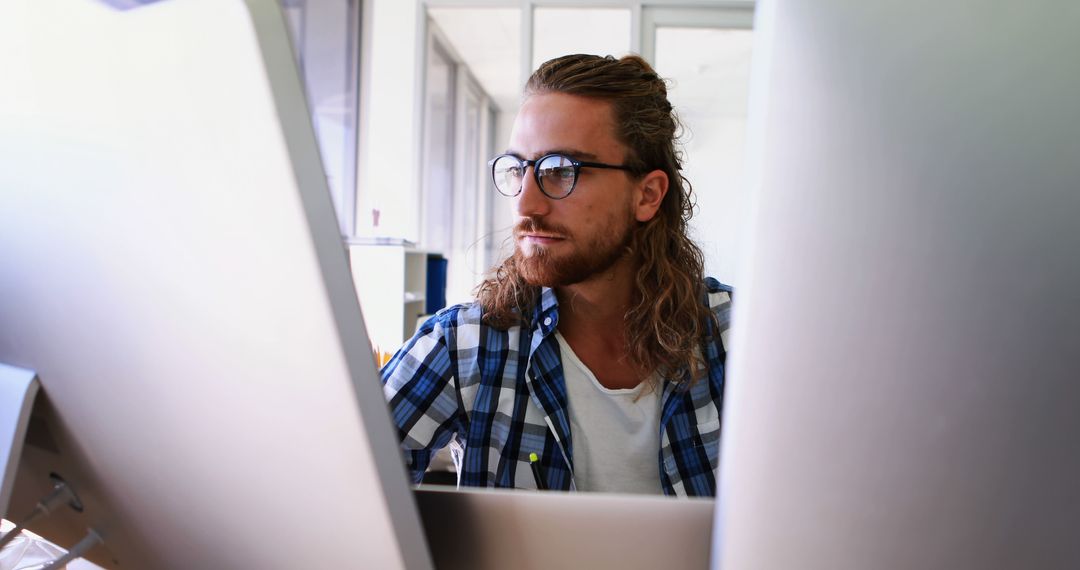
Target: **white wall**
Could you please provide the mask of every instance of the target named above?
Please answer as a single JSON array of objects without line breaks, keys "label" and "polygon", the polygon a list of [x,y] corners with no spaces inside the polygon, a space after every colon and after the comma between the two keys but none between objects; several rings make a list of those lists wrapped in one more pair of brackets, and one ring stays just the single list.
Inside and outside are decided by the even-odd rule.
[{"label": "white wall", "polygon": [[[494,203],[492,224],[491,225],[492,238],[490,242],[492,248],[491,257],[493,265],[497,263],[512,252],[512,245],[508,241],[514,221],[513,199],[503,196],[492,189]],[[494,154],[500,154],[507,149],[517,109],[507,111],[501,111],[496,114],[494,141]]]}]

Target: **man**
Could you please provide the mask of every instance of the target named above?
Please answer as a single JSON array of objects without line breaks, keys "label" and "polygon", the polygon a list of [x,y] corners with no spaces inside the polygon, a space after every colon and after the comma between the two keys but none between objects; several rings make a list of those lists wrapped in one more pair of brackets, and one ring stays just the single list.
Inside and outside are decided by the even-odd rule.
[{"label": "man", "polygon": [[[681,158],[675,146],[677,124],[663,82],[643,59],[571,55],[545,62],[529,79],[507,152],[490,162],[496,189],[515,200],[514,252],[477,289],[477,301],[444,309],[427,322],[382,370],[384,387],[414,481],[420,481],[434,451],[450,445],[460,485],[714,496],[725,356],[720,334],[726,330],[730,289],[703,278],[702,253],[685,235],[692,210],[689,184],[680,176]],[[536,471],[530,464],[530,454],[538,456]]]}]

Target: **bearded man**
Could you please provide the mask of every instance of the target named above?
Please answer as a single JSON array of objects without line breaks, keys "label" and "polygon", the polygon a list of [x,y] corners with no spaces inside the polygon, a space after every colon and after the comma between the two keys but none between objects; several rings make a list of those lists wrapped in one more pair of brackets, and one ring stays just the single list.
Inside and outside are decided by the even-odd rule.
[{"label": "bearded man", "polygon": [[446,308],[427,321],[382,370],[384,388],[413,480],[419,483],[435,451],[450,446],[460,486],[571,490],[703,496],[715,495],[725,356],[721,334],[726,332],[731,289],[703,276],[703,255],[686,233],[693,206],[676,144],[678,125],[664,82],[642,58],[571,55],[545,62],[529,79],[507,152],[490,161],[495,189],[515,201],[514,251],[477,289],[475,302]]}]

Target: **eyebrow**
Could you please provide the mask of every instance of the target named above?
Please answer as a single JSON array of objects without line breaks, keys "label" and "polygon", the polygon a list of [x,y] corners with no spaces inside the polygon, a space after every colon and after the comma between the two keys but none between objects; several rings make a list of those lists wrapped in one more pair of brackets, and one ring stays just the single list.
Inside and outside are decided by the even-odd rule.
[{"label": "eyebrow", "polygon": [[[537,159],[541,157],[553,154],[559,154],[580,160],[595,160],[598,158],[595,154],[583,151],[566,148],[560,149],[549,149],[536,154],[533,159]],[[519,158],[523,158],[523,156],[512,149],[507,149],[504,154],[512,155]]]}]

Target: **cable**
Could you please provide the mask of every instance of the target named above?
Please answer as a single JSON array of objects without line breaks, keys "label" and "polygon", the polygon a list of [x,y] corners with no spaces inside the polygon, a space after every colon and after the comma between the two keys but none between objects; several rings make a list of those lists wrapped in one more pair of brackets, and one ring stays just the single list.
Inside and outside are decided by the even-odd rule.
[{"label": "cable", "polygon": [[63,556],[46,565],[42,570],[61,570],[67,563],[80,557],[96,545],[104,542],[101,536],[92,528],[88,530],[88,534],[73,547]]},{"label": "cable", "polygon": [[59,505],[66,504],[78,511],[82,511],[82,505],[72,489],[58,476],[52,475],[54,486],[53,490],[47,496],[37,503],[32,513],[17,523],[15,527],[0,538],[0,548],[4,547],[15,538],[33,521],[42,516],[46,516]]}]

